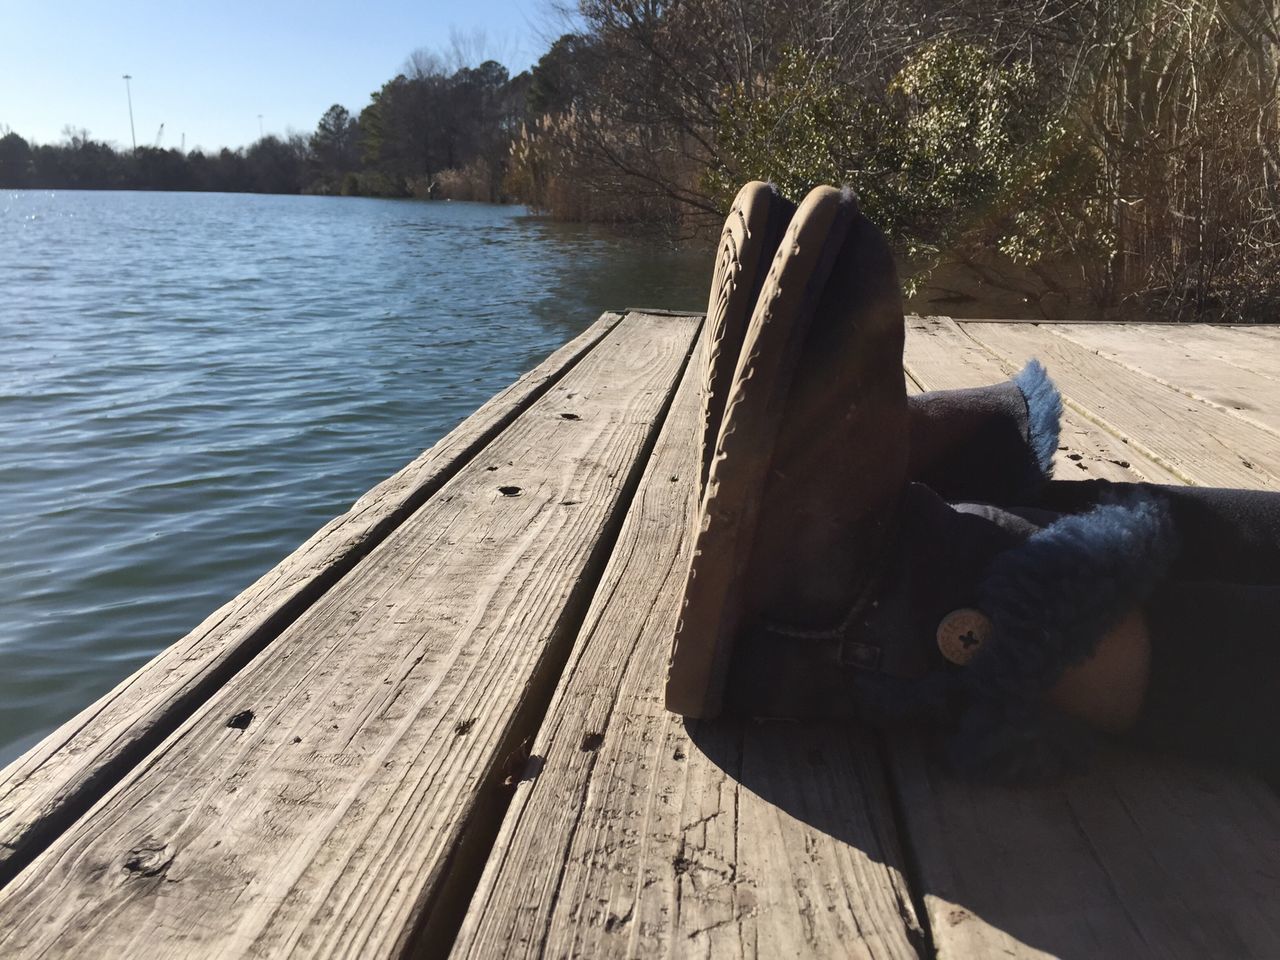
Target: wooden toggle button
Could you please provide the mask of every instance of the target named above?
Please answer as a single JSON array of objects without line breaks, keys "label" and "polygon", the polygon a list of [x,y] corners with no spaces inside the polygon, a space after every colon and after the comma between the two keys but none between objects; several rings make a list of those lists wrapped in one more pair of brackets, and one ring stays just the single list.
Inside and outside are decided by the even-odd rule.
[{"label": "wooden toggle button", "polygon": [[946,615],[939,623],[936,636],[939,649],[948,661],[962,666],[967,664],[993,634],[993,626],[989,618],[980,611],[972,608],[960,608]]}]

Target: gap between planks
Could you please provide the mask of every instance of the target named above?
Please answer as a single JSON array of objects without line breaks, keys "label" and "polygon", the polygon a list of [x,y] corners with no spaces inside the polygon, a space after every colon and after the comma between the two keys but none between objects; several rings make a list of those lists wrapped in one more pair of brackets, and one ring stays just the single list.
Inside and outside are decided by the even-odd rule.
[{"label": "gap between planks", "polygon": [[293,553],[186,635],[0,772],[0,888],[108,790],[398,526],[523,411],[545,394],[623,319],[620,313],[608,313],[489,401],[418,458],[362,496],[347,513],[329,522]]}]

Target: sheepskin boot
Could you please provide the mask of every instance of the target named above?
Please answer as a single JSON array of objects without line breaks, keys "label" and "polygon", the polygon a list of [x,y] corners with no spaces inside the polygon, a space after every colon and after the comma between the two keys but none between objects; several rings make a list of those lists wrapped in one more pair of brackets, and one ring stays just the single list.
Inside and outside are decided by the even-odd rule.
[{"label": "sheepskin boot", "polygon": [[946,499],[1007,503],[1031,502],[1051,475],[1059,439],[1062,404],[1059,392],[1040,363],[1033,358],[1014,379],[991,386],[922,393],[909,397],[910,449],[908,472],[910,479],[927,484]]},{"label": "sheepskin boot", "polygon": [[[1227,491],[1210,503],[1203,494],[1139,485],[1132,488],[1050,486],[1041,507],[1081,498],[1074,513],[947,504],[927,487],[907,482],[907,412],[901,370],[902,320],[892,262],[883,241],[845,193],[815,190],[798,211],[758,298],[729,393],[699,520],[668,681],[667,706],[689,716],[713,716],[723,704],[726,679],[730,707],[752,715],[853,716],[878,724],[922,723],[945,732],[950,757],[958,769],[1004,780],[1038,779],[1070,767],[1088,741],[1083,732],[1099,713],[1069,689],[1073,675],[1101,679],[1102,729],[1133,728],[1154,742],[1180,728],[1166,719],[1187,712],[1201,674],[1217,667],[1204,656],[1208,609],[1172,615],[1164,598],[1184,587],[1169,575],[1234,571],[1224,562],[1243,549],[1243,570],[1274,571],[1280,506],[1254,495]],[[1231,711],[1231,691],[1275,676],[1258,633],[1273,622],[1275,592],[1253,583],[1255,612],[1231,611],[1245,640],[1229,648],[1249,664],[1226,669],[1214,695],[1226,716],[1204,726],[1223,735],[1269,721],[1262,696],[1249,698],[1254,711]],[[1199,595],[1229,602],[1240,595],[1222,583],[1201,587]]]},{"label": "sheepskin boot", "polygon": [[826,187],[813,190],[794,214],[756,302],[734,372],[695,529],[681,617],[673,643],[666,690],[667,707],[686,716],[709,717],[719,713],[734,642],[742,623],[762,614],[799,623],[825,623],[838,618],[853,600],[849,593],[875,564],[904,482],[907,459],[906,394],[901,363],[904,325],[893,258],[882,236],[859,211],[851,194]]},{"label": "sheepskin boot", "polygon": [[[882,235],[859,211],[851,193],[821,187],[811,193],[795,214],[761,287],[721,412],[709,404],[721,388],[712,385],[704,395],[708,424],[720,417],[715,455],[703,459],[708,475],[697,516],[683,611],[672,651],[667,688],[668,707],[687,716],[713,716],[718,712],[735,635],[743,622],[762,619],[800,629],[826,629],[848,618],[891,536],[896,504],[909,474],[911,426],[902,367],[904,324],[893,257]],[[1015,381],[986,390],[950,391],[919,402],[923,451],[916,464],[949,493],[973,488],[977,496],[1043,482],[1055,444],[1059,399],[1041,368],[1034,363]],[[744,258],[741,252],[765,232],[760,228],[739,232],[740,223],[767,222],[773,195],[760,183],[744,188],[739,215],[731,216],[717,277],[734,269],[725,250],[737,249],[737,262],[758,262],[759,254]],[[724,382],[734,305],[713,299],[708,384]],[[975,483],[946,477],[948,461],[974,467]]]},{"label": "sheepskin boot", "polygon": [[[1083,514],[1061,516],[1038,510],[1009,511],[978,504],[949,505],[923,484],[910,484],[901,500],[892,540],[843,621],[823,630],[760,618],[748,624],[737,640],[728,681],[728,710],[742,714],[809,718],[844,717],[894,729],[913,724],[941,735],[952,766],[965,773],[1003,781],[1040,780],[1080,766],[1091,741],[1090,725],[1120,727],[1132,722],[1147,682],[1146,634],[1128,629],[1134,620],[1142,627],[1143,605],[1168,572],[1177,544],[1168,510],[1159,499],[1141,492],[1098,505]],[[1098,705],[1054,702],[1065,675],[1096,656],[1108,644],[1104,697]]]},{"label": "sheepskin boot", "polygon": [[[891,256],[849,196],[827,188],[813,193],[798,210],[761,289],[730,386],[700,514],[668,681],[667,706],[689,716],[714,716],[727,695],[731,709],[757,715],[857,717],[877,724],[921,723],[944,733],[951,762],[960,770],[1005,780],[1039,779],[1079,763],[1091,724],[1180,749],[1242,739],[1275,723],[1273,629],[1280,601],[1270,579],[1280,568],[1280,502],[1272,495],[1131,485],[1048,484],[1034,510],[947,503],[926,486],[908,483],[908,412],[901,373],[902,319]],[[1103,723],[1070,683],[1081,675],[1100,680]],[[1224,624],[1230,637],[1205,643]],[[1252,759],[1268,760],[1268,748],[1256,748]]]},{"label": "sheepskin boot", "polygon": [[1152,653],[1149,686],[1131,737],[1147,745],[1200,758],[1245,765],[1280,787],[1280,783],[1280,695],[1280,492],[1087,481],[1083,483],[1054,482],[1044,488],[1040,503],[1055,510],[1086,511],[1101,503],[1134,496],[1158,498],[1166,507],[1180,547],[1164,581],[1145,608]]},{"label": "sheepskin boot", "polygon": [[[1032,360],[1015,379],[991,386],[929,392],[907,398],[910,445],[908,476],[931,486],[946,498],[1007,502],[1029,500],[1050,475],[1058,438],[1061,403],[1058,392],[1037,360]],[[754,180],[740,189],[727,216],[716,251],[706,322],[704,326],[700,494],[705,490],[731,384],[735,376],[749,320],[796,207],[769,184]]]},{"label": "sheepskin boot", "polygon": [[903,499],[893,543],[860,603],[838,629],[818,631],[754,621],[738,640],[728,683],[728,710],[754,715],[855,718],[885,728],[912,725],[938,735],[951,767],[964,774],[1005,782],[1034,782],[1083,768],[1099,734],[1185,756],[1244,766],[1280,787],[1280,643],[1280,493],[1111,483],[1055,483],[1043,500],[1075,513],[945,503],[926,487],[912,484]]},{"label": "sheepskin boot", "polygon": [[1140,495],[1157,497],[1166,503],[1183,547],[1170,576],[1184,581],[1208,580],[1241,584],[1280,585],[1280,493],[1260,490],[1230,489],[1091,480],[1085,481],[1053,481],[1043,486],[1039,494],[1027,502],[1050,512],[1078,513],[1118,498]]}]

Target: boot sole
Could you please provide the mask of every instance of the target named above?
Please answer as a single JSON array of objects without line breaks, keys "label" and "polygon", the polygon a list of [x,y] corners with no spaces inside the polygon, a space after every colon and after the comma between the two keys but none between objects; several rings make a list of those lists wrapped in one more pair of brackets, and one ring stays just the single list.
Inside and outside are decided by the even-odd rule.
[{"label": "boot sole", "polygon": [[854,203],[833,187],[813,189],[797,210],[769,270],[752,313],[729,392],[699,516],[686,579],[682,615],[676,631],[669,662],[665,700],[668,710],[693,718],[712,718],[720,713],[734,640],[744,618],[743,592],[764,485],[770,466],[790,386],[817,302],[857,209]]},{"label": "boot sole", "polygon": [[780,244],[794,208],[767,183],[754,180],[739,191],[728,214],[718,245],[706,320],[703,327],[704,359],[702,390],[702,460],[699,484],[699,502],[706,488],[724,410],[748,324],[771,262]]}]

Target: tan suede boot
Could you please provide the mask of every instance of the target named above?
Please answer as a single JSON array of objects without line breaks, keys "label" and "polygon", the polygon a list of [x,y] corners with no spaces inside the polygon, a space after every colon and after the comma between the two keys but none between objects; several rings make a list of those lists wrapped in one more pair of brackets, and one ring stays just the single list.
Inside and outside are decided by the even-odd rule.
[{"label": "tan suede boot", "polygon": [[1089,659],[1133,616],[1168,567],[1172,553],[1170,522],[1161,497],[1139,494],[1070,517],[947,503],[924,485],[908,483],[908,414],[902,369],[903,321],[894,267],[885,242],[847,194],[824,187],[811,193],[797,211],[756,304],[731,384],[698,522],[668,677],[667,706],[687,716],[712,717],[728,699],[734,712],[750,715],[855,718],[878,725],[923,722],[950,733],[951,755],[957,768],[1010,780],[1037,777],[1071,762],[1080,743],[1071,717],[1053,711],[1049,698],[1065,672]]},{"label": "tan suede boot", "polygon": [[743,623],[760,616],[805,626],[828,625],[849,614],[889,535],[896,500],[904,486],[907,457],[906,400],[902,369],[903,317],[893,258],[880,232],[861,214],[851,194],[823,186],[811,192],[798,209],[758,297],[734,373],[710,469],[687,579],[683,614],[673,647],[667,690],[667,707],[688,716],[715,716],[720,710],[726,672],[735,638]]}]

